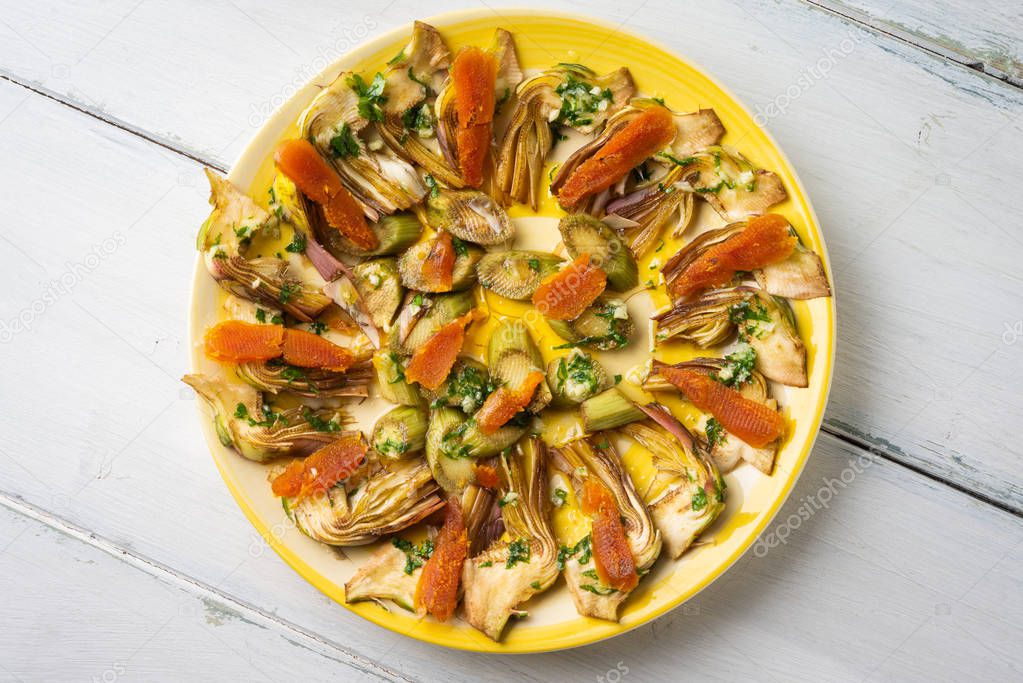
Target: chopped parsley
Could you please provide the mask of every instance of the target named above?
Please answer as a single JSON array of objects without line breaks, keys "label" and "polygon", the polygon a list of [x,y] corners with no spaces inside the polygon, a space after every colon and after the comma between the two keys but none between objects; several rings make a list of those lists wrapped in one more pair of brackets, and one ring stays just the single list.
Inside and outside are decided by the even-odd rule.
[{"label": "chopped parsley", "polygon": [[291,253],[296,253],[300,254],[305,252],[307,243],[307,238],[301,231],[295,230],[291,242],[285,246],[285,250]]},{"label": "chopped parsley", "polygon": [[541,589],[541,585],[539,581],[535,581],[531,582],[530,587],[535,590],[539,590]]},{"label": "chopped parsley", "polygon": [[301,415],[305,420],[314,430],[322,432],[337,432],[341,431],[341,425],[335,419],[326,420],[312,412],[307,406],[302,409]]},{"label": "chopped parsley", "polygon": [[426,539],[418,546],[406,539],[396,537],[391,539],[393,546],[404,553],[406,557],[406,561],[404,569],[405,574],[410,575],[417,569],[423,566],[427,560],[431,557],[434,550],[434,542],[430,539]]},{"label": "chopped parsley", "polygon": [[765,334],[773,324],[769,313],[765,305],[757,299],[741,301],[730,306],[728,310],[729,320],[738,327],[740,337],[744,340],[751,336],[759,338]]},{"label": "chopped parsley", "polygon": [[699,163],[700,159],[698,157],[690,156],[682,158],[681,159],[665,152],[659,152],[655,156],[665,159],[678,166],[683,167],[690,166]]},{"label": "chopped parsley", "polygon": [[435,198],[439,196],[440,192],[440,188],[435,178],[430,174],[426,174],[424,178],[424,182],[429,190],[430,197]]},{"label": "chopped parsley", "polygon": [[269,407],[265,405],[262,409],[264,420],[257,420],[250,415],[247,408],[244,403],[239,402],[234,413],[235,418],[246,420],[250,426],[267,427],[272,427],[279,421],[286,425],[289,423],[280,413],[276,413]]},{"label": "chopped parsley", "polygon": [[310,326],[312,332],[317,335],[321,335],[325,331],[327,326],[323,323],[317,320],[312,322]]},{"label": "chopped parsley", "polygon": [[532,257],[527,260],[527,264],[530,269],[535,272],[540,272],[541,266],[540,259]]},{"label": "chopped parsley", "polygon": [[258,323],[266,323],[266,311],[258,307],[255,312],[255,317]]},{"label": "chopped parsley", "polygon": [[335,156],[342,158],[351,157],[359,157],[360,153],[360,146],[357,138],[347,122],[343,123],[337,134],[330,141],[330,146]]},{"label": "chopped parsley", "polygon": [[582,565],[588,564],[592,556],[591,543],[591,537],[588,535],[580,539],[573,547],[563,546],[560,547],[557,555],[557,566],[559,570],[563,570],[567,560],[577,555],[579,564]]},{"label": "chopped parsley", "polygon": [[516,564],[520,562],[529,563],[531,554],[531,548],[528,540],[524,539],[518,539],[509,543],[508,550],[509,552],[505,567],[506,569],[510,569]]},{"label": "chopped parsley", "polygon": [[305,372],[300,368],[286,364],[281,371],[281,377],[286,380],[289,384],[297,380],[305,379]]},{"label": "chopped parsley", "polygon": [[519,493],[510,490],[507,494],[498,501],[498,506],[502,508],[508,505],[517,505],[519,498]]},{"label": "chopped parsley", "polygon": [[618,592],[617,589],[593,584],[580,584],[580,588],[582,589],[600,596],[606,596]]},{"label": "chopped parsley", "polygon": [[567,490],[557,487],[551,493],[551,501],[554,506],[561,507],[567,502]]},{"label": "chopped parsley", "polygon": [[562,82],[556,87],[555,92],[561,97],[561,106],[557,119],[557,123],[573,126],[584,126],[592,124],[597,113],[606,111],[614,99],[610,88],[601,89],[568,73]]},{"label": "chopped parsley", "polygon": [[274,314],[270,320],[271,323],[277,325],[283,324],[284,320],[282,315],[278,314]]},{"label": "chopped parsley", "polygon": [[384,455],[392,455],[398,458],[408,450],[409,443],[389,438],[383,441],[375,443],[374,446],[375,450]]},{"label": "chopped parsley", "polygon": [[468,246],[466,242],[456,237],[452,237],[452,242],[453,246],[456,256],[468,256],[469,252]]},{"label": "chopped parsley", "polygon": [[295,294],[300,293],[301,287],[298,283],[292,282],[285,282],[281,287],[278,299],[282,304],[287,304]]},{"label": "chopped parsley", "polygon": [[692,496],[691,509],[695,512],[699,511],[705,508],[708,502],[706,493],[703,487],[701,487],[694,489]]},{"label": "chopped parsley", "polygon": [[751,381],[757,356],[756,352],[749,344],[743,343],[732,353],[725,357],[725,363],[721,370],[711,376],[716,380],[730,387],[737,387]]},{"label": "chopped parsley", "polygon": [[[593,395],[599,391],[600,384],[595,360],[586,353],[575,353],[568,357],[567,363],[565,356],[559,359],[556,371],[557,385],[558,391],[564,393]],[[570,385],[571,391],[566,391],[566,385]]]},{"label": "chopped parsley", "polygon": [[457,406],[470,415],[480,408],[488,395],[494,391],[495,387],[485,372],[476,366],[468,364],[464,364],[453,374],[448,378],[446,394],[436,400],[441,405]]},{"label": "chopped parsley", "polygon": [[713,449],[718,443],[723,443],[726,437],[723,428],[716,418],[710,418],[705,425],[705,432],[707,439],[709,448]]},{"label": "chopped parsley", "polygon": [[429,104],[425,102],[423,102],[410,108],[403,113],[402,118],[402,123],[404,128],[409,131],[414,132],[421,137],[427,138],[434,135],[434,121]]},{"label": "chopped parsley", "polygon": [[386,83],[382,74],[378,72],[368,85],[360,74],[355,74],[349,77],[347,83],[358,96],[358,111],[361,116],[370,121],[384,121],[384,115],[381,105],[387,101],[387,97],[383,93]]},{"label": "chopped parsley", "polygon": [[405,381],[405,377],[404,368],[398,355],[391,351],[388,356],[394,371],[394,378],[388,381],[389,384],[394,384]]},{"label": "chopped parsley", "polygon": [[488,560],[488,561],[483,562],[478,565],[479,568],[484,568],[491,567],[493,566],[493,562]]}]

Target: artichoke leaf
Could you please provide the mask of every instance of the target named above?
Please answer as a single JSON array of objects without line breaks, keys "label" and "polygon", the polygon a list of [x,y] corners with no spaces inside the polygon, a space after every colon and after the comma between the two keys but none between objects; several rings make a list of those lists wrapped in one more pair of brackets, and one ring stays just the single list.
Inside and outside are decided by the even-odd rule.
[{"label": "artichoke leaf", "polygon": [[451,54],[440,33],[432,26],[420,21],[416,21],[408,44],[389,62],[385,76],[387,101],[383,107],[385,113],[399,116],[426,99],[438,87],[437,79],[451,64]]},{"label": "artichoke leaf", "polygon": [[[343,72],[317,96],[303,113],[299,123],[301,135],[310,140],[320,153],[337,171],[345,187],[362,207],[365,215],[371,221],[410,208],[422,199],[426,191],[418,174],[412,166],[388,147],[378,144],[376,128],[367,128],[368,121],[359,113],[359,97],[350,84],[353,73]],[[345,145],[336,145],[334,141],[340,138],[345,141]]]},{"label": "artichoke leaf", "polygon": [[[754,447],[719,426],[720,434],[716,439],[712,436],[705,422],[705,439],[709,445],[711,457],[721,473],[729,473],[742,461],[747,462],[765,474],[770,475],[773,469],[778,447],[777,443],[758,448]],[[750,372],[749,380],[734,387],[747,399],[766,405],[773,409],[777,409],[777,401],[770,397],[767,379],[755,369]],[[697,358],[690,361],[675,364],[675,367],[696,369],[709,373],[721,373],[729,362],[720,358]],[[662,378],[657,369],[665,364],[655,360],[652,365],[652,371],[642,384],[642,388],[649,392],[674,389],[673,385]]]},{"label": "artichoke leaf", "polygon": [[351,422],[351,418],[344,410],[327,408],[312,409],[302,406],[277,412],[265,406],[261,394],[251,385],[211,375],[191,374],[182,378],[212,408],[214,424],[221,443],[234,449],[244,457],[257,462],[266,462],[278,457],[306,455],[339,438],[342,426]]},{"label": "artichoke leaf", "polygon": [[724,508],[724,484],[717,467],[706,453],[703,446],[665,409],[655,404],[645,406],[646,411],[659,410],[658,420],[671,421],[671,431],[657,423],[643,422],[623,426],[620,431],[653,453],[655,467],[661,474],[673,479],[673,483],[648,504],[651,515],[661,535],[666,552],[674,559],[680,557],[700,534],[720,515]]},{"label": "artichoke leaf", "polygon": [[793,299],[809,299],[831,296],[831,288],[821,259],[818,255],[799,244],[791,255],[785,260],[771,264],[754,272],[754,277],[763,289],[773,295]]},{"label": "artichoke leaf", "polygon": [[298,527],[316,541],[335,546],[365,545],[385,536],[396,533],[422,520],[443,507],[444,502],[438,494],[439,487],[433,479],[428,465],[420,458],[391,463],[367,475],[355,491],[349,492],[344,485],[335,486],[323,495],[305,497],[300,500],[284,499]]},{"label": "artichoke leaf", "polygon": [[[562,470],[569,475],[578,496],[586,476],[595,476],[611,491],[616,503],[634,559],[637,570],[642,574],[649,570],[661,552],[662,544],[661,535],[614,448],[606,437],[601,440],[607,445],[597,450],[586,436],[570,441],[555,450],[555,458]],[[595,578],[595,565],[590,551],[576,553],[564,560],[564,571],[567,585],[578,613],[583,616],[589,616],[618,622],[618,609],[630,593],[605,587]]]},{"label": "artichoke leaf", "polygon": [[548,589],[558,578],[557,558],[558,548],[549,520],[549,502],[547,494],[546,449],[539,438],[529,438],[520,443],[515,453],[500,457],[501,499],[505,504],[500,508],[506,537],[496,540],[483,551],[467,560],[463,568],[465,620],[494,640],[499,639],[512,614],[521,614],[520,606],[534,595]]}]

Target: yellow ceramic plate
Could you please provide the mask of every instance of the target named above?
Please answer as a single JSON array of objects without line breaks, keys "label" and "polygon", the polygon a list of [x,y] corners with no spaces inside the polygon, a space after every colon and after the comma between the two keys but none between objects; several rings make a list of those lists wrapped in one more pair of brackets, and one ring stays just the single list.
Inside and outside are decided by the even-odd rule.
[{"label": "yellow ceramic plate", "polygon": [[[563,583],[528,602],[529,618],[510,623],[502,642],[494,643],[462,621],[443,624],[421,619],[393,606],[389,612],[370,602],[347,607],[385,628],[425,641],[470,650],[510,653],[548,651],[591,643],[633,629],[680,604],[711,583],[750,547],[784,502],[809,454],[824,411],[832,372],[835,326],[834,299],[793,302],[799,329],[808,350],[809,388],[797,390],[774,386],[792,429],[779,452],[775,474],[767,478],[744,464],[729,475],[727,508],[701,539],[708,542],[690,550],[678,562],[662,557],[623,606],[620,624],[577,616]],[[641,93],[663,97],[675,111],[714,108],[728,130],[722,143],[734,145],[758,166],[777,172],[791,197],[771,210],[784,214],[800,233],[803,243],[823,257],[829,273],[826,250],[812,209],[790,164],[772,140],[732,96],[695,66],[657,45],[608,25],[575,16],[523,10],[472,10],[423,19],[439,28],[453,51],[466,44],[488,45],[495,27],[512,31],[524,69],[539,70],[560,62],[581,62],[601,73],[628,65]],[[209,447],[230,492],[261,535],[296,571],[333,599],[344,605],[343,585],[368,555],[367,549],[346,549],[343,554],[307,538],[290,524],[278,500],[271,495],[266,467],[246,460],[219,443],[205,409],[202,420]],[[232,170],[229,178],[259,199],[265,197],[272,175],[271,152],[276,141],[293,133],[296,119],[320,89],[344,69],[374,73],[407,42],[412,25],[393,30],[343,56],[287,102],[251,141]],[[221,292],[198,261],[194,276],[191,324],[193,372],[208,370],[210,362],[201,355],[201,339],[206,328],[220,319]],[[549,201],[535,218],[518,206],[511,213],[517,223],[520,245],[552,248],[549,239],[560,211]],[[632,352],[615,359],[614,373],[648,356],[649,332],[640,321],[638,338],[631,346]],[[656,267],[679,246],[671,243],[640,262],[641,278],[656,277]],[[667,302],[644,295],[628,303],[634,319],[642,321],[653,308]],[[706,206],[699,206],[694,232],[721,225],[721,220]],[[643,477],[642,455],[625,453],[626,464],[634,476]],[[678,401],[666,401],[691,426],[695,419]],[[550,330],[533,329],[544,347]],[[682,350],[678,357],[695,355],[695,350]]]}]

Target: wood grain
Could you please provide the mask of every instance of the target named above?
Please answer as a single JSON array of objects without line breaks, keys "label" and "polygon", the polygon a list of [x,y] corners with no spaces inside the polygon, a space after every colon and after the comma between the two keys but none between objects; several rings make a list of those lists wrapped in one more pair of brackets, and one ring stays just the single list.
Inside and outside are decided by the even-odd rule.
[{"label": "wood grain", "polygon": [[[762,116],[800,172],[814,202],[830,246],[838,289],[840,330],[839,362],[825,429],[1017,512],[1023,510],[1016,417],[1023,411],[1023,395],[1006,389],[1018,375],[1021,344],[1006,344],[1021,317],[1017,264],[1023,252],[1012,194],[1004,191],[1004,172],[1023,154],[1022,91],[796,1],[683,5],[653,0],[645,3],[565,3],[557,6],[590,13],[657,39],[702,63]],[[68,21],[54,22],[25,4],[9,2],[3,68],[20,83],[71,103],[85,112],[224,169],[274,105],[348,45],[406,21],[419,10],[409,2],[393,2],[378,10],[342,12],[326,1],[284,6],[264,3],[193,3],[180,10],[157,0],[83,8],[77,3],[55,2],[52,9]],[[705,25],[712,15],[714,31],[675,29]]]},{"label": "wood grain", "polygon": [[[244,520],[207,514],[206,508],[154,523],[149,505],[138,499],[129,506],[139,520],[128,530],[101,525],[114,539],[90,537],[51,517],[38,521],[0,508],[0,586],[8,597],[0,629],[8,674],[28,680],[55,680],[97,674],[119,663],[135,678],[271,679],[334,676],[346,680],[370,674],[390,679],[435,680],[438,670],[450,681],[507,680],[616,680],[615,671],[628,680],[695,678],[734,680],[1008,680],[1023,664],[1018,646],[1023,605],[1015,569],[1023,558],[1023,523],[1018,519],[824,435],[795,491],[764,539],[716,583],[682,607],[652,623],[604,643],[561,653],[499,658],[432,647],[379,629],[324,599],[273,555],[247,556],[235,541],[244,541]],[[152,559],[152,555],[205,555],[198,577],[185,579]],[[179,522],[201,530],[176,545],[165,544],[166,528]],[[137,546],[122,555],[115,548],[134,532]],[[219,576],[220,567],[241,561],[229,576]]]},{"label": "wood grain", "polygon": [[[194,230],[207,211],[197,158],[224,167],[251,133],[248,118],[361,20],[325,1],[288,7],[272,3],[169,4],[148,0],[103,4],[0,2],[0,66],[13,82],[0,83],[0,149],[4,149],[0,334],[6,370],[0,425],[0,585],[7,599],[0,635],[3,680],[100,678],[120,661],[136,678],[321,678],[448,679],[612,680],[627,667],[632,680],[704,676],[715,679],[844,680],[1008,679],[1019,674],[1022,613],[1018,574],[1023,536],[1020,519],[884,459],[868,462],[852,441],[1012,510],[1021,509],[1019,422],[1022,335],[1013,337],[1020,306],[1018,214],[1006,174],[1020,159],[1023,98],[1012,88],[796,2],[700,5],[595,3],[586,10],[659,39],[704,64],[762,112],[829,49],[856,35],[855,48],[767,123],[803,175],[829,240],[840,296],[840,352],[827,428],[849,441],[823,434],[800,483],[765,541],[693,602],[632,633],[580,651],[499,659],[427,646],[367,624],[315,591],[266,548],[230,499],[203,447],[192,395],[177,382],[187,363],[186,309]],[[370,17],[376,33],[416,14],[412,3],[397,2]]]},{"label": "wood grain", "polygon": [[812,4],[825,8],[902,40],[942,55],[1019,87],[1023,87],[1023,8],[1012,3],[981,2],[969,3],[941,0],[929,2],[922,0],[902,0],[893,3],[874,0],[806,0]]}]

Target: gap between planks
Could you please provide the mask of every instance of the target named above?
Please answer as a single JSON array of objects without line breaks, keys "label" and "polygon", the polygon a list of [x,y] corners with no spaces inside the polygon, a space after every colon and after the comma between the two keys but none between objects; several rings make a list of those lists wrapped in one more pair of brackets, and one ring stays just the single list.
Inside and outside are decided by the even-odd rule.
[{"label": "gap between planks", "polygon": [[887,37],[960,65],[974,72],[983,74],[1016,88],[1023,89],[1023,80],[1002,70],[987,64],[981,59],[972,59],[967,55],[951,50],[937,42],[900,29],[882,20],[833,0],[801,0],[806,4]]},{"label": "gap between planks", "polygon": [[17,514],[33,520],[100,551],[153,577],[203,599],[212,599],[222,604],[256,625],[284,630],[291,642],[316,654],[385,680],[407,683],[415,683],[415,679],[410,678],[371,659],[360,655],[331,640],[247,602],[236,598],[212,586],[197,580],[164,564],[125,548],[110,540],[87,530],[62,517],[57,516],[8,492],[0,491],[0,505]]},{"label": "gap between planks", "polygon": [[[878,445],[863,431],[847,425],[831,425],[825,417],[821,431],[851,445],[897,464],[926,478],[1018,517],[1023,517],[1023,508],[1011,505],[913,464],[899,454]],[[169,141],[161,139],[125,121],[107,114],[101,110],[71,100],[59,93],[34,83],[20,79],[13,75],[0,69],[0,79],[4,80],[135,136],[169,151],[226,174],[229,170],[219,163]],[[906,38],[902,38],[869,23],[848,16],[828,6],[829,0],[802,0],[808,4],[841,16],[846,19],[940,56],[954,59],[944,48],[932,49]],[[977,71],[961,60],[955,61]]]}]

